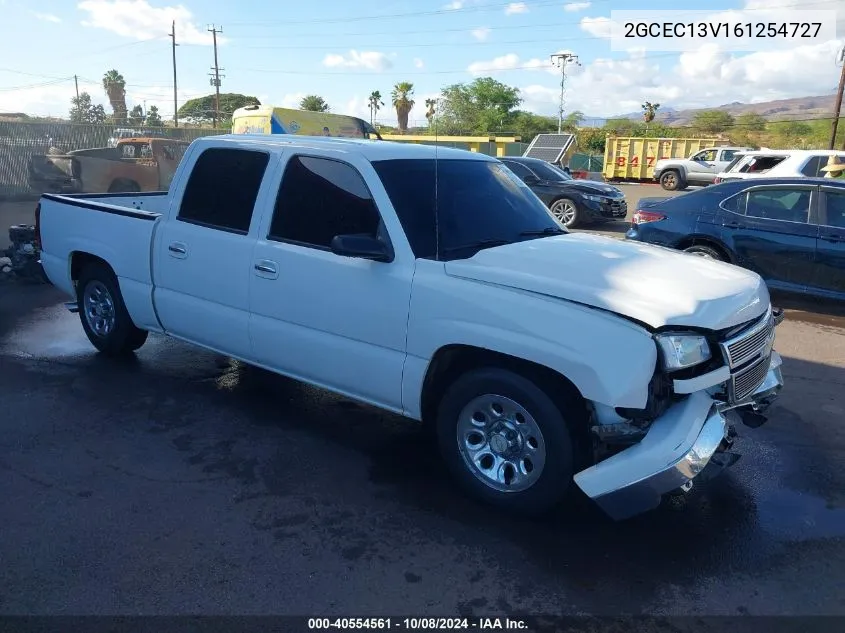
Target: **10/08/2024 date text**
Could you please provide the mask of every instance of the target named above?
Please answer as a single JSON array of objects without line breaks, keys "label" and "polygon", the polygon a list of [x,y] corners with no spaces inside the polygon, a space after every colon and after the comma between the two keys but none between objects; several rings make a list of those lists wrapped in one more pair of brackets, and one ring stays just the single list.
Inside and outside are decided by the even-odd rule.
[{"label": "10/08/2024 date text", "polygon": [[364,629],[387,630],[391,629],[410,630],[521,630],[527,629],[527,624],[522,620],[506,618],[461,618],[412,617],[408,618],[308,618],[308,628],[312,630],[355,629]]}]

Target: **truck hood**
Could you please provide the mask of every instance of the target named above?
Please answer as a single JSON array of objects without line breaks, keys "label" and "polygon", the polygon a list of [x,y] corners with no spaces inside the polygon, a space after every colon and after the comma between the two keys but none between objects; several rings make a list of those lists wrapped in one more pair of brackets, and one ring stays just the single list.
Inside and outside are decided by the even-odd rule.
[{"label": "truck hood", "polygon": [[668,326],[695,327],[718,330],[739,325],[763,314],[769,306],[768,290],[762,278],[756,274],[732,265],[664,248],[582,233],[570,233],[565,235],[529,240],[479,251],[472,258],[445,262],[445,270],[448,275],[550,296],[609,311],[636,320],[653,328]]}]

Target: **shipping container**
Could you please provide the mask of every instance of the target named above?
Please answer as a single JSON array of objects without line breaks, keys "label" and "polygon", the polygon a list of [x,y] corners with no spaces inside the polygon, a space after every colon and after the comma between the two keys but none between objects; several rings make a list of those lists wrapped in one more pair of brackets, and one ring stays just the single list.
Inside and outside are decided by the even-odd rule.
[{"label": "shipping container", "polygon": [[609,181],[652,181],[654,165],[659,159],[672,158],[684,159],[705,148],[729,145],[729,141],[711,138],[661,138],[615,137],[607,136],[603,172],[604,178]]}]

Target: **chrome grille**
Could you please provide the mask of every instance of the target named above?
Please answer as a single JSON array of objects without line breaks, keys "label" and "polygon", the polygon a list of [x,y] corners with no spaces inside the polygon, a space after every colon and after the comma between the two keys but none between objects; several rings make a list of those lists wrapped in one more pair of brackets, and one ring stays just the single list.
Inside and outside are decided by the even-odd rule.
[{"label": "chrome grille", "polygon": [[764,316],[748,330],[721,344],[725,360],[730,368],[736,368],[762,354],[769,355],[774,329],[774,320],[770,307]]},{"label": "chrome grille", "polygon": [[769,367],[771,354],[769,353],[761,359],[748,367],[732,375],[729,384],[729,399],[733,402],[737,402],[751,395],[760,385],[765,380]]}]

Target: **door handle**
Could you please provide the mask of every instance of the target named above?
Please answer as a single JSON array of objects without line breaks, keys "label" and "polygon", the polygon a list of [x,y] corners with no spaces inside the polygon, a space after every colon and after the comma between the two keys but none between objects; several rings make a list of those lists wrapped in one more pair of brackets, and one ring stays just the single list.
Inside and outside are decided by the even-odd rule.
[{"label": "door handle", "polygon": [[256,263],[254,266],[255,270],[261,272],[271,274],[275,274],[277,271],[276,266],[271,262],[265,262]]},{"label": "door handle", "polygon": [[182,255],[186,254],[187,250],[183,245],[177,243],[173,243],[168,246],[168,250],[173,253],[178,254],[182,254]]},{"label": "door handle", "polygon": [[742,224],[735,222],[729,222],[722,225],[726,228],[741,228]]},{"label": "door handle", "polygon": [[845,236],[840,236],[830,235],[828,236],[821,236],[820,240],[821,239],[827,242],[834,243],[840,243],[845,242]]}]

